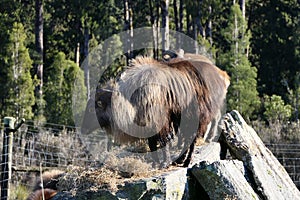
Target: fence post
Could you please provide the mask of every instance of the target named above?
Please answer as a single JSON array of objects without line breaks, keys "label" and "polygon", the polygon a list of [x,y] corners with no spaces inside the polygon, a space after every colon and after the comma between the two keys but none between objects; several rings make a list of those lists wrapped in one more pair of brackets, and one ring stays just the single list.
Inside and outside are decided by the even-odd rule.
[{"label": "fence post", "polygon": [[12,159],[13,139],[13,134],[25,121],[23,118],[20,123],[15,126],[16,119],[12,117],[5,117],[3,121],[4,125],[3,142],[2,153],[1,174],[1,200],[5,200],[9,199],[10,193],[10,189],[12,170]]},{"label": "fence post", "polygon": [[4,200],[9,199],[10,193],[10,183],[11,177],[12,157],[12,152],[13,134],[14,126],[16,119],[12,117],[5,117],[4,120],[4,129],[3,140],[2,157],[2,161],[1,166],[2,164],[1,171],[1,200]]}]

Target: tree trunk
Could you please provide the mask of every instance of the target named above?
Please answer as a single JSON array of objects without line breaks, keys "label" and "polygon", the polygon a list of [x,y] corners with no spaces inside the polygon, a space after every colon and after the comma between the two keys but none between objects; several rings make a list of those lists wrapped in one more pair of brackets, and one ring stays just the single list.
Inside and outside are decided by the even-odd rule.
[{"label": "tree trunk", "polygon": [[130,41],[130,51],[129,58],[132,59],[134,55],[133,54],[134,45],[133,40],[133,12],[131,0],[129,0],[129,25]]},{"label": "tree trunk", "polygon": [[173,0],[173,4],[174,14],[175,30],[178,31],[179,31],[179,26],[178,13],[177,0]]},{"label": "tree trunk", "polygon": [[159,52],[159,47],[160,49],[159,44],[160,44],[159,41],[160,36],[159,31],[160,23],[160,19],[159,21],[160,17],[159,18],[160,14],[160,0],[156,0],[156,20],[157,18],[156,23],[156,29],[157,27],[156,32],[156,34],[157,48],[158,46],[156,58],[158,58]]},{"label": "tree trunk", "polygon": [[75,62],[77,65],[78,67],[80,64],[80,44],[78,41],[77,46],[77,47],[75,51]]},{"label": "tree trunk", "polygon": [[133,44],[132,42],[133,32],[132,15],[132,11],[131,7],[130,0],[125,0],[123,1],[124,7],[124,31],[128,32],[127,33],[125,47],[126,52],[127,50],[126,57],[126,62],[128,66],[129,62],[129,61],[132,57]]},{"label": "tree trunk", "polygon": [[[197,12],[195,21],[197,26],[197,35],[199,35],[199,34],[204,38],[206,38],[205,32],[201,23],[202,14],[201,12],[202,4],[202,0],[198,0],[198,1],[199,2],[195,3],[198,8],[197,7]],[[197,39],[196,37],[195,39]]]},{"label": "tree trunk", "polygon": [[246,0],[240,0],[240,6],[242,13],[243,19],[245,19],[245,14],[246,10],[245,6],[246,8],[245,4]]},{"label": "tree trunk", "polygon": [[209,9],[209,16],[207,30],[208,39],[210,43],[211,47],[213,42],[212,39],[212,18],[211,20],[212,13],[212,9],[211,4],[208,9]]},{"label": "tree trunk", "polygon": [[[239,51],[238,49],[239,49],[238,37],[239,35],[238,25],[238,21],[236,13],[235,12],[234,19],[234,24],[233,37],[233,41],[235,41],[235,47],[234,54],[235,56],[238,55]],[[235,60],[235,65],[239,64],[238,63],[237,57]],[[237,3],[235,2],[237,1],[233,0],[233,5]]]},{"label": "tree trunk", "polygon": [[199,50],[198,48],[198,44],[197,39],[198,41],[198,36],[201,35],[205,40],[206,36],[206,33],[201,23],[202,14],[201,12],[202,4],[202,0],[197,0],[199,1],[195,3],[195,5],[197,8],[197,12],[195,16],[195,19],[193,19],[194,25],[193,24],[194,30],[194,38],[195,42],[194,43],[195,52],[197,55]]},{"label": "tree trunk", "polygon": [[43,83],[43,56],[44,52],[43,39],[43,0],[36,0],[35,3],[35,10],[36,14],[35,19],[35,40],[36,50],[39,56],[39,58],[38,62],[36,66],[36,73],[37,77],[39,80],[38,86],[36,88],[36,93],[38,98],[42,98],[43,90],[42,91]]},{"label": "tree trunk", "polygon": [[190,26],[191,28],[190,18],[190,14],[187,9],[186,14],[186,31],[188,36],[191,36],[191,29]]},{"label": "tree trunk", "polygon": [[129,17],[129,4],[128,0],[125,0],[123,1],[124,5],[124,31],[126,31],[127,32],[125,44],[126,58],[126,65],[130,64],[129,63],[129,58],[130,50],[128,44],[129,46],[130,40],[129,33],[128,31],[130,26]]},{"label": "tree trunk", "polygon": [[152,0],[147,1],[149,2],[150,14],[150,21],[152,26],[153,38],[153,58],[156,59],[158,58],[158,50],[157,33],[157,25],[156,27],[157,16],[154,16],[154,8],[152,4]]},{"label": "tree trunk", "polygon": [[[89,29],[87,24],[85,20],[84,31],[84,55],[85,59],[89,59],[88,57],[89,51]],[[89,64],[89,60],[87,60],[86,64],[84,65],[84,69],[85,83],[87,90],[87,96],[89,99],[90,95],[90,75]]]},{"label": "tree trunk", "polygon": [[[245,13],[246,15],[246,7],[245,3],[246,5],[246,0],[239,0],[240,10],[241,8],[243,20],[246,22],[246,18]],[[250,48],[248,44],[245,50],[246,55],[247,59],[249,55],[249,48]],[[244,27],[246,23],[244,23],[242,29],[243,30],[247,29]],[[243,33],[242,38],[244,38],[244,32],[243,31],[242,35]],[[244,43],[243,46],[245,46]]]},{"label": "tree trunk", "polygon": [[193,32],[194,36],[193,34],[194,42],[194,53],[197,54],[199,53],[198,42],[197,43],[198,34],[197,27],[196,23],[193,23]]},{"label": "tree trunk", "polygon": [[183,28],[183,0],[180,0],[179,3],[179,32],[182,32]]},{"label": "tree trunk", "polygon": [[169,42],[169,16],[168,12],[169,6],[169,0],[163,0],[161,1],[162,17],[162,26],[163,30],[162,35],[162,47],[163,51],[166,50],[170,49],[169,48],[170,43]]},{"label": "tree trunk", "polygon": [[[183,31],[183,0],[179,0],[179,19],[178,24],[179,28],[178,31],[181,32]],[[177,46],[175,46],[179,49],[181,49],[181,42],[182,44],[181,40],[182,40],[180,33],[179,35],[179,39],[178,37]]]}]

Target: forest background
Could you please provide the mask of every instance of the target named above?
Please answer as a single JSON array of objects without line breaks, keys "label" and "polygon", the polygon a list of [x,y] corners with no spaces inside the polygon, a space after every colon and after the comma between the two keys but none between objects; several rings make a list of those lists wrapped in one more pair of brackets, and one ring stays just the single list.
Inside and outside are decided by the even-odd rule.
[{"label": "forest background", "polygon": [[[231,78],[227,101],[227,110],[237,109],[253,126],[262,136],[265,141],[274,142],[283,140],[293,142],[300,141],[300,126],[299,122],[300,96],[300,6],[299,0],[164,0],[148,0],[141,1],[125,0],[121,1],[113,0],[102,1],[92,0],[63,0],[59,1],[47,0],[1,0],[0,19],[0,118],[7,116],[30,119],[37,123],[52,123],[70,125],[74,125],[74,120],[72,112],[72,94],[74,89],[74,81],[78,78],[84,90],[79,91],[78,98],[84,98],[89,90],[86,84],[87,80],[87,70],[79,67],[90,51],[107,38],[122,31],[127,31],[146,26],[155,29],[159,27],[184,33],[198,42],[200,48],[194,50],[211,58],[218,67],[227,71]],[[140,52],[132,52],[126,55],[111,67],[108,76],[114,76],[122,70],[128,60]],[[161,52],[154,50],[151,56],[159,57]],[[85,110],[84,105],[77,110]]]}]

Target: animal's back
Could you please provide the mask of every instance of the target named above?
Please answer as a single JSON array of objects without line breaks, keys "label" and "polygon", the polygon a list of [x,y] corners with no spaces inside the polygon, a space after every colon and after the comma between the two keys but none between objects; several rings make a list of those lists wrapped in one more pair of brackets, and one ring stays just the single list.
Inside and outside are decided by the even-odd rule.
[{"label": "animal's back", "polygon": [[142,137],[146,138],[153,133],[158,132],[169,123],[170,113],[173,112],[178,112],[192,102],[193,98],[196,94],[194,86],[190,80],[190,77],[186,76],[182,71],[170,67],[151,58],[138,57],[133,61],[131,65],[121,76],[119,81],[117,82],[116,91],[113,95],[112,100],[113,110],[116,111],[113,115],[114,119],[118,126],[126,132],[130,132],[138,137]]}]

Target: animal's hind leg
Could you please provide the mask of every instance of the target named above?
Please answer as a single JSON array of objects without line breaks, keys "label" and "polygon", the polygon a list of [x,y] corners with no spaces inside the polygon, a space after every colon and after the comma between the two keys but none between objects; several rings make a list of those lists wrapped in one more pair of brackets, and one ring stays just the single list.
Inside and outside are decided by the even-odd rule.
[{"label": "animal's hind leg", "polygon": [[218,142],[219,142],[221,147],[220,158],[221,160],[225,160],[227,155],[228,146],[222,133],[221,135]]},{"label": "animal's hind leg", "polygon": [[175,159],[177,160],[173,162],[173,165],[178,165],[184,163],[184,161],[186,158],[188,153],[188,149],[183,153],[182,154],[179,158]]},{"label": "animal's hind leg", "polygon": [[188,166],[191,160],[191,157],[193,153],[196,141],[196,140],[195,138],[187,150],[185,150],[185,152],[172,164],[177,165],[179,165],[184,164],[181,166],[185,167],[189,167]]},{"label": "animal's hind leg", "polygon": [[192,154],[193,154],[196,141],[196,139],[194,139],[194,140],[191,145],[190,144],[189,151],[187,157],[184,162],[183,165],[183,167],[188,167],[189,163],[190,165]]}]

